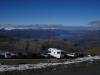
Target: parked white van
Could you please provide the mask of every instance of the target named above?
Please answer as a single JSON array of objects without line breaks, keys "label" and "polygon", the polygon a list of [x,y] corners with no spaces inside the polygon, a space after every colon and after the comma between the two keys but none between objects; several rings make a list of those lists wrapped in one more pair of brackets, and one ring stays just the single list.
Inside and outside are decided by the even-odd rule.
[{"label": "parked white van", "polygon": [[60,49],[53,48],[49,48],[48,50],[48,54],[52,56],[52,57],[59,58],[64,58],[64,51]]}]

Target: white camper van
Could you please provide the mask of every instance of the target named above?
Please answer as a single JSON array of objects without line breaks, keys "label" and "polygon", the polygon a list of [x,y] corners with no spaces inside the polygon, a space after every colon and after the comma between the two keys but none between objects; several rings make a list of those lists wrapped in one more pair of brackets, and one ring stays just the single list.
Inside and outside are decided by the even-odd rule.
[{"label": "white camper van", "polygon": [[49,48],[48,50],[48,54],[52,56],[52,57],[59,58],[64,58],[64,51],[60,49],[53,48]]}]

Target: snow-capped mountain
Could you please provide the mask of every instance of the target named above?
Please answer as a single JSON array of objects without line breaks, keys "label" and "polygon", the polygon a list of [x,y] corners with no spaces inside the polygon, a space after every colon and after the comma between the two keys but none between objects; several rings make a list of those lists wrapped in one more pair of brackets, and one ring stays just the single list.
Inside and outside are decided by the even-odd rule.
[{"label": "snow-capped mountain", "polygon": [[38,25],[40,24],[32,25],[18,25],[6,24],[2,25],[4,24],[0,24],[0,29],[8,30],[21,29],[62,29],[75,30],[80,29],[81,30],[88,29],[88,27],[82,26],[66,26],[58,24],[59,25]]},{"label": "snow-capped mountain", "polygon": [[6,24],[4,25],[0,25],[0,29],[10,30],[17,29],[60,29],[61,27],[61,29],[66,27],[62,25],[37,25],[39,24],[33,25],[16,25]]}]

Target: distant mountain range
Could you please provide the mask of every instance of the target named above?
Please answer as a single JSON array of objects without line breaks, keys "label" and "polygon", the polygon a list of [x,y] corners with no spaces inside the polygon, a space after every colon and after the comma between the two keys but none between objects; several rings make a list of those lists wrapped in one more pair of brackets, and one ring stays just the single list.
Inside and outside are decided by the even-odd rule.
[{"label": "distant mountain range", "polygon": [[48,24],[50,25],[42,24],[38,24],[24,25],[20,25],[6,24],[0,24],[0,29],[8,30],[21,29],[61,29],[74,30],[89,30],[93,29],[100,30],[100,20],[95,20],[97,21],[93,21],[89,22],[87,26],[86,25],[84,26],[69,26],[71,25],[67,26],[69,25],[65,26],[67,25],[57,24]]},{"label": "distant mountain range", "polygon": [[[92,21],[94,22],[90,22],[89,25],[90,26],[66,26],[58,24],[56,25],[42,25],[38,24],[32,25],[20,25],[4,24],[0,24],[0,35],[4,35],[4,36],[13,38],[22,39],[68,39],[72,40],[72,39],[76,40],[74,39],[78,40],[80,39],[85,40],[83,39],[87,40],[86,39],[89,41],[92,36],[89,35],[94,33],[92,32],[98,33],[94,31],[99,30],[100,30],[99,21]],[[98,34],[93,35],[93,40],[96,36],[96,40],[98,36],[96,35],[99,35],[99,31]],[[91,25],[93,24],[94,26]],[[97,25],[98,23],[98,27]]]},{"label": "distant mountain range", "polygon": [[58,24],[59,25],[41,25],[37,24],[33,25],[19,25],[5,24],[0,24],[0,29],[8,30],[21,29],[61,29],[74,30],[85,30],[90,29],[90,27],[80,26],[66,26]]}]

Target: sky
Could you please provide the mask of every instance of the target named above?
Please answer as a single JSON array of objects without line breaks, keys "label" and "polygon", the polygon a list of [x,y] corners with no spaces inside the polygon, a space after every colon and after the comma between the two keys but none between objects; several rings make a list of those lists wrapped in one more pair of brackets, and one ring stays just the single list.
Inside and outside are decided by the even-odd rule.
[{"label": "sky", "polygon": [[22,24],[26,25],[33,24],[56,24],[71,25],[78,26],[76,25],[81,26],[86,25],[91,21],[100,20],[100,0],[0,0],[0,24]]}]

